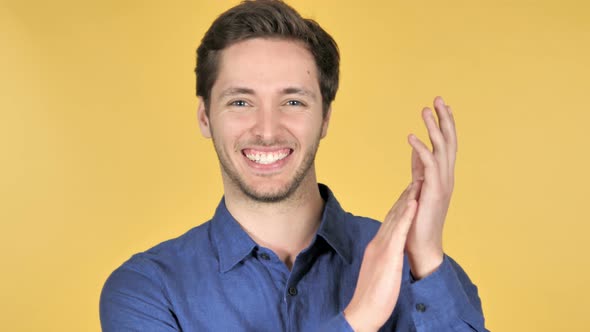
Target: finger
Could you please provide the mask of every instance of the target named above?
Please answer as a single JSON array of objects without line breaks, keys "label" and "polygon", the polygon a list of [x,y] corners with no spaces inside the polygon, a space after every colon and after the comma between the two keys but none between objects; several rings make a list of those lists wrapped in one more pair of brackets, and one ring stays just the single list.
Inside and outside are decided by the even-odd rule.
[{"label": "finger", "polygon": [[439,96],[434,99],[434,105],[437,115],[439,122],[439,126],[443,135],[445,140],[449,143],[456,140],[455,130],[453,121],[452,116],[449,110],[449,106],[445,104],[443,98]]},{"label": "finger", "polygon": [[406,200],[407,196],[411,193],[413,185],[413,182],[412,182],[410,183],[409,183],[405,190],[402,192],[398,198],[398,199],[394,205],[395,206],[399,204],[401,202]]},{"label": "finger", "polygon": [[419,180],[419,181],[414,182],[413,186],[413,190],[408,194],[407,200],[418,200],[419,199],[422,188],[423,180]]},{"label": "finger", "polygon": [[454,169],[457,151],[458,151],[458,141],[455,121],[451,106],[447,105],[447,109],[448,111],[449,117],[452,127],[452,134],[449,141],[449,146],[448,150],[449,156],[449,167],[451,171],[451,173]]},{"label": "finger", "polygon": [[383,222],[383,226],[384,226],[389,223],[394,219],[399,209],[400,205],[401,204],[406,202],[409,195],[415,195],[415,190],[414,188],[414,193],[412,193],[413,183],[410,183],[406,188],[401,194],[398,199],[394,204],[387,214]]},{"label": "finger", "polygon": [[423,120],[428,130],[429,137],[433,147],[433,151],[436,157],[437,155],[444,156],[446,162],[446,143],[445,138],[442,133],[431,109],[427,107],[422,110],[422,114]]},{"label": "finger", "polygon": [[443,99],[440,96],[435,98],[434,103],[437,114],[439,120],[439,124],[442,133],[447,144],[447,149],[449,164],[454,166],[454,161],[457,148],[457,142],[456,129],[454,120],[450,106],[446,105]]},{"label": "finger", "polygon": [[390,241],[389,243],[391,250],[398,254],[403,254],[407,237],[417,210],[417,200],[409,200],[406,205],[403,214],[399,218],[397,222]]},{"label": "finger", "polygon": [[402,195],[389,212],[383,222],[378,233],[381,233],[379,237],[390,239],[399,221],[400,215],[404,213],[408,202],[412,201],[416,201],[420,191],[422,182],[420,181],[411,183]]},{"label": "finger", "polygon": [[433,147],[433,153],[438,163],[440,174],[446,178],[448,174],[448,166],[447,143],[437,123],[433,113],[429,108],[425,108],[422,113],[422,116],[428,130],[429,137]]},{"label": "finger", "polygon": [[424,180],[424,165],[423,165],[417,152],[414,148],[412,148],[411,165],[412,180],[413,182],[420,181]]},{"label": "finger", "polygon": [[416,135],[411,134],[408,139],[409,143],[416,151],[420,159],[424,166],[424,179],[425,183],[438,185],[438,183],[440,176],[436,160],[433,154],[424,143],[415,136]]}]

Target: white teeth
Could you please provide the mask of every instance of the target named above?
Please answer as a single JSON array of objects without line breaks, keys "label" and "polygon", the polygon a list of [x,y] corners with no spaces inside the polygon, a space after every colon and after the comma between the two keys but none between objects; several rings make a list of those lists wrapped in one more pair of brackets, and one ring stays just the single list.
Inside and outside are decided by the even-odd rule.
[{"label": "white teeth", "polygon": [[271,164],[288,156],[288,153],[282,152],[280,153],[258,153],[246,154],[246,157],[251,160],[257,163],[262,164]]}]

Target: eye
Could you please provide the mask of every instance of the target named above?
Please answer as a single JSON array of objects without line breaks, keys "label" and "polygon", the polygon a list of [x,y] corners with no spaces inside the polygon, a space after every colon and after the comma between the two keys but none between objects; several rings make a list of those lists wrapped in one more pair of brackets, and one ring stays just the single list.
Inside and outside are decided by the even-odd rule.
[{"label": "eye", "polygon": [[290,100],[285,103],[289,106],[306,106],[303,103],[297,100]]},{"label": "eye", "polygon": [[231,102],[227,105],[232,106],[243,107],[248,106],[248,103],[246,101],[242,100],[236,100]]}]

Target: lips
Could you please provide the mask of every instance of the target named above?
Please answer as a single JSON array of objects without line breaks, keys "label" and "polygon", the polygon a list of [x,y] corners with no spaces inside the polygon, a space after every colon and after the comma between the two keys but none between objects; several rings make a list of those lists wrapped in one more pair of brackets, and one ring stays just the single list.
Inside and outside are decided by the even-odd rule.
[{"label": "lips", "polygon": [[271,150],[265,150],[249,149],[251,148],[242,150],[243,155],[249,160],[257,164],[264,165],[270,165],[282,160],[289,156],[292,152],[292,150],[288,148],[279,149]]}]

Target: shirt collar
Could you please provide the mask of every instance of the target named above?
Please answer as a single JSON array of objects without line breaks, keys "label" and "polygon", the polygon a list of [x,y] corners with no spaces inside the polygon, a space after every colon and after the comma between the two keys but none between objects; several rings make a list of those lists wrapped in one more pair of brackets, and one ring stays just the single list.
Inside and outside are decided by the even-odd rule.
[{"label": "shirt collar", "polygon": [[223,197],[217,208],[211,224],[211,228],[213,243],[217,250],[220,264],[220,272],[224,273],[228,271],[245,258],[257,245],[234,218],[227,209],[224,198]]},{"label": "shirt collar", "polygon": [[[224,273],[228,271],[250,254],[257,245],[234,218],[227,209],[224,198],[223,197],[217,208],[211,224],[212,239],[217,250],[220,264],[220,272]],[[352,260],[352,239],[346,232],[345,221],[346,213],[341,207],[332,192],[326,185],[318,184],[321,196],[325,200],[325,204],[319,229],[317,235],[323,238],[345,261],[350,264]]]},{"label": "shirt collar", "polygon": [[343,209],[330,189],[325,184],[319,184],[320,193],[325,201],[325,205],[320,226],[318,230],[318,235],[322,237],[349,265],[352,261],[353,240],[351,235],[346,231],[350,229],[345,223],[347,222],[346,213]]}]

